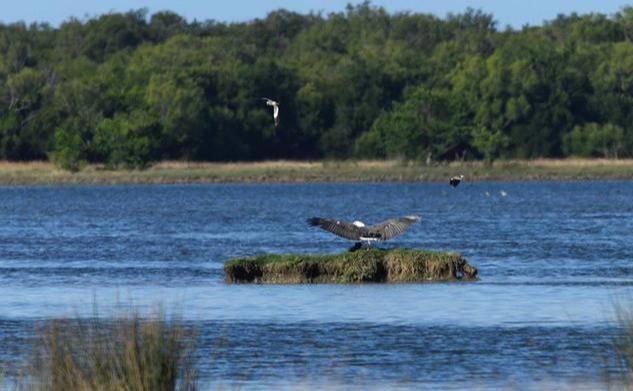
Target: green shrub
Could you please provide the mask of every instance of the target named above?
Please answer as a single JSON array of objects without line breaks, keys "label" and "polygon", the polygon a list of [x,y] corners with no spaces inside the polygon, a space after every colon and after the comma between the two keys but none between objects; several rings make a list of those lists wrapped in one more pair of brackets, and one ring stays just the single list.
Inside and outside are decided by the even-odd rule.
[{"label": "green shrub", "polygon": [[81,170],[87,164],[86,157],[86,148],[79,129],[79,120],[72,119],[67,122],[67,126],[55,129],[55,141],[54,139],[55,150],[51,154],[53,162],[60,168],[74,172]]},{"label": "green shrub", "polygon": [[596,157],[615,158],[622,157],[627,151],[627,141],[624,129],[616,125],[609,123],[604,124],[592,123],[588,123],[583,125],[575,126],[571,133],[567,134],[563,140],[563,149],[566,154],[587,157]]},{"label": "green shrub", "polygon": [[95,147],[99,154],[104,156],[107,168],[147,168],[156,158],[156,146],[159,142],[160,132],[160,125],[151,115],[140,112],[136,112],[128,116],[121,115],[111,119],[104,119],[97,126],[94,139]]}]

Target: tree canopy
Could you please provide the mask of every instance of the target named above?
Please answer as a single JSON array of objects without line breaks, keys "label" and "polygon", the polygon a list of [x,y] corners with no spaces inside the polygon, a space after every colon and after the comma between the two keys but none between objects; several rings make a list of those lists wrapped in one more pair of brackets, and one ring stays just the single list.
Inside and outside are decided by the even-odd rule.
[{"label": "tree canopy", "polygon": [[[64,168],[75,170],[87,163],[101,162],[110,167],[145,167],[153,161],[169,159],[216,161],[279,159],[360,158],[398,158],[428,161],[447,160],[581,156],[618,158],[633,156],[633,7],[627,7],[615,14],[560,15],[542,25],[500,29],[491,15],[472,9],[443,18],[421,13],[390,13],[367,2],[330,14],[300,14],[284,10],[273,11],[264,18],[242,23],[188,22],[176,13],[162,12],[150,15],[144,10],[107,14],[85,20],[69,19],[56,28],[43,24],[0,24],[0,159],[17,160],[52,159]],[[280,101],[281,124],[274,127],[270,110],[260,98],[265,96]]]}]

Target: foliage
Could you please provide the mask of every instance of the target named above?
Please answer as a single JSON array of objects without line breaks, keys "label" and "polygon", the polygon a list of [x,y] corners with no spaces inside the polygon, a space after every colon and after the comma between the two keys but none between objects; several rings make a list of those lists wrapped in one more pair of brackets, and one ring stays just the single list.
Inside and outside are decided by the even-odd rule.
[{"label": "foliage", "polygon": [[436,89],[430,91],[424,86],[420,86],[407,96],[404,102],[396,104],[391,111],[384,112],[374,122],[370,130],[362,135],[357,142],[357,153],[361,156],[413,159],[424,157],[427,161],[439,159],[452,159],[456,157],[464,156],[468,148],[468,134],[466,122],[458,116],[459,110],[459,99],[453,97],[449,91]]},{"label": "foliage", "polygon": [[55,132],[55,149],[52,155],[53,161],[61,168],[74,172],[78,171],[87,163],[85,155],[85,145],[82,139],[80,125],[76,119],[69,119],[66,123],[64,127],[57,128]]},{"label": "foliage", "polygon": [[155,155],[156,148],[154,144],[159,143],[159,126],[157,120],[143,112],[134,112],[127,116],[118,115],[111,119],[103,119],[96,127],[94,138],[95,148],[104,159],[108,168],[132,168],[136,167],[143,168],[152,161],[156,160]]},{"label": "foliage", "polygon": [[[342,158],[400,158],[426,161],[511,158],[563,157],[572,155],[618,157],[631,156],[633,132],[633,7],[626,7],[614,15],[562,15],[539,26],[499,30],[493,16],[473,9],[441,19],[428,14],[410,13],[390,14],[366,1],[341,12],[300,14],[284,10],[273,11],[264,18],[242,23],[190,22],[170,11],[148,15],[144,9],[121,13],[110,13],[86,20],[68,19],[57,28],[42,24],[0,24],[0,159],[15,160],[52,159],[65,169],[78,170],[86,163],[102,162],[109,167],[146,167],[156,160],[175,159],[206,161]],[[270,110],[260,99],[265,96],[281,102],[281,124],[274,128]]]},{"label": "foliage", "polygon": [[633,140],[632,135],[626,135],[622,127],[608,123],[603,125],[595,123],[589,123],[584,125],[574,127],[573,131],[565,136],[564,147],[569,154],[584,157],[593,157],[618,158],[626,154],[630,155],[633,144]]}]

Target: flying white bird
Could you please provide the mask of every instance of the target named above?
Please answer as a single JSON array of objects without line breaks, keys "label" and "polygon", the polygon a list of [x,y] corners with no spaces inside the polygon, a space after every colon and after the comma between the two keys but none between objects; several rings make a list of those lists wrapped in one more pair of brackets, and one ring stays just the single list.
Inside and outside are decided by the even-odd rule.
[{"label": "flying white bird", "polygon": [[275,127],[277,127],[279,123],[279,102],[273,100],[265,97],[261,99],[265,101],[267,106],[272,106],[273,108],[273,115],[274,123]]},{"label": "flying white bird", "polygon": [[352,249],[353,250],[360,248],[364,242],[369,246],[372,241],[382,241],[390,239],[401,234],[413,224],[421,222],[420,216],[405,216],[398,218],[393,218],[372,226],[366,226],[362,221],[356,221],[349,223],[338,220],[331,220],[315,217],[308,219],[309,225],[318,227],[341,237],[351,240],[358,241]]},{"label": "flying white bird", "polygon": [[458,176],[454,176],[449,179],[449,184],[453,187],[457,187],[463,179],[464,177],[464,175],[460,175]]}]

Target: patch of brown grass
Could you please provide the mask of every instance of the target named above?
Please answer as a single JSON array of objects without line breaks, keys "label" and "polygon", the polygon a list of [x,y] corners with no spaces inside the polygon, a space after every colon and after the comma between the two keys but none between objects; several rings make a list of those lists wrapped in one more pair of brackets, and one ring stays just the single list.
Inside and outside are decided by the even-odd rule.
[{"label": "patch of brown grass", "polygon": [[633,159],[597,159],[575,158],[567,158],[565,159],[545,159],[523,160],[516,160],[500,161],[496,163],[502,165],[506,164],[523,165],[529,167],[599,167],[633,167]]},{"label": "patch of brown grass", "polygon": [[65,184],[158,184],[181,183],[294,183],[317,182],[445,182],[451,175],[464,174],[466,182],[488,180],[576,180],[599,179],[633,179],[633,160],[579,159],[569,159],[499,160],[490,165],[477,161],[426,164],[416,161],[388,160],[349,160],[291,161],[285,160],[253,162],[231,162],[225,163],[205,162],[167,161],[157,163],[147,170],[107,170],[101,165],[88,165],[81,172],[73,173],[57,169],[53,164],[45,162],[0,162],[0,185]]},{"label": "patch of brown grass", "polygon": [[31,170],[46,171],[50,171],[55,170],[55,166],[52,163],[44,161],[17,162],[6,161],[0,160],[0,171],[24,171]]},{"label": "patch of brown grass", "polygon": [[178,170],[183,169],[206,169],[229,170],[256,169],[308,169],[321,166],[321,163],[301,161],[292,161],[281,160],[277,161],[245,162],[228,162],[224,163],[208,162],[165,161],[155,164],[151,169],[153,170],[174,169]]},{"label": "patch of brown grass", "polygon": [[95,318],[87,320],[79,319],[51,320],[39,331],[33,357],[34,362],[27,368],[28,389],[57,391],[74,390],[82,391],[95,390],[147,391],[188,390],[196,390],[196,375],[191,358],[193,334],[174,319],[168,319],[163,315],[158,315],[149,319],[143,319],[136,312],[117,316],[110,320]]}]

